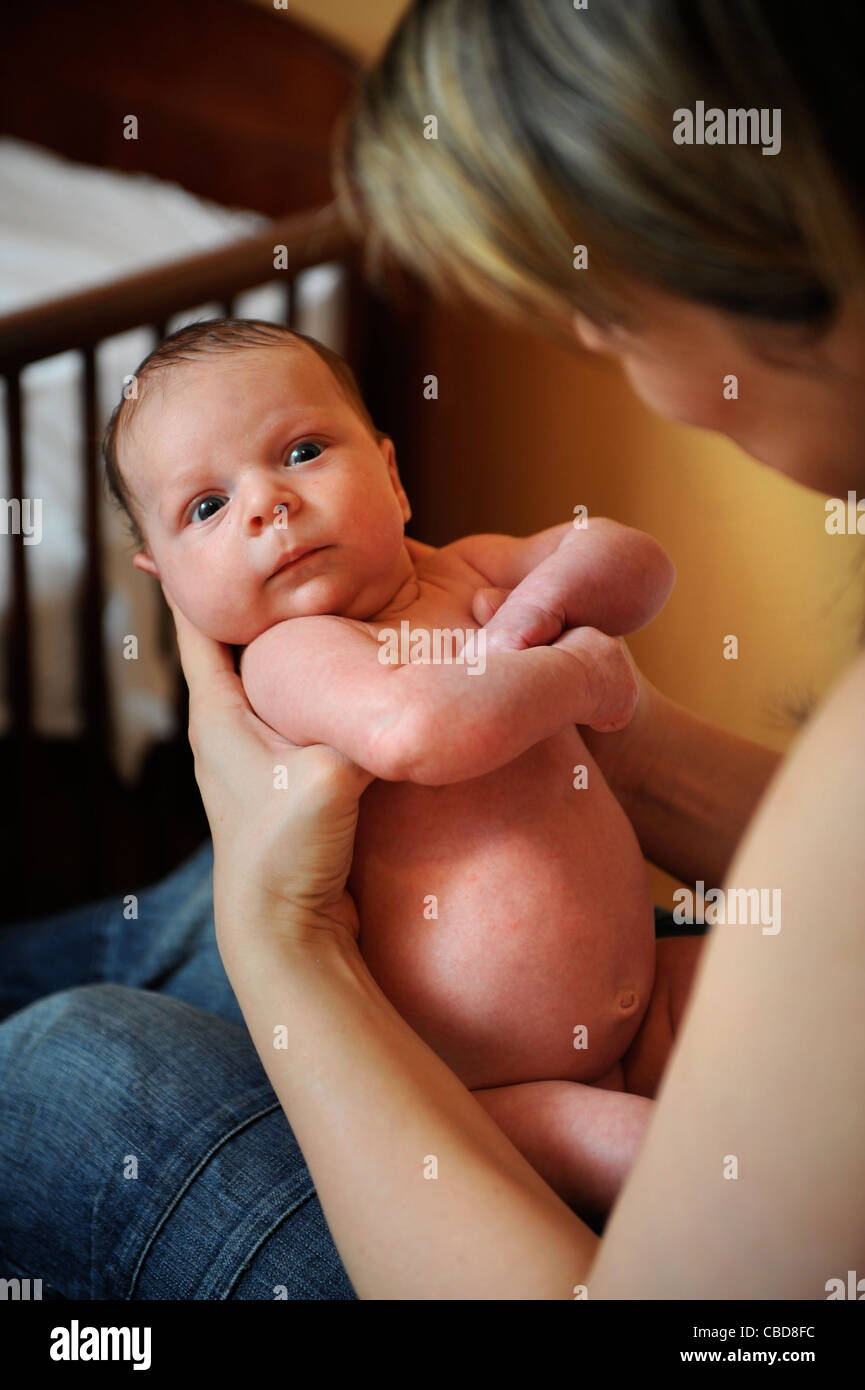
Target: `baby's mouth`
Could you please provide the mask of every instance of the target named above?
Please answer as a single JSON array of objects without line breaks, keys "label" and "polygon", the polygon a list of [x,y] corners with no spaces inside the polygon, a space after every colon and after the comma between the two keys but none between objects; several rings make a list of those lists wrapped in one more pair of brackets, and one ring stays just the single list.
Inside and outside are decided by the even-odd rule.
[{"label": "baby's mouth", "polygon": [[304,549],[300,548],[288,553],[280,562],[272,573],[271,578],[295,568],[303,562],[327,547],[317,547]]}]

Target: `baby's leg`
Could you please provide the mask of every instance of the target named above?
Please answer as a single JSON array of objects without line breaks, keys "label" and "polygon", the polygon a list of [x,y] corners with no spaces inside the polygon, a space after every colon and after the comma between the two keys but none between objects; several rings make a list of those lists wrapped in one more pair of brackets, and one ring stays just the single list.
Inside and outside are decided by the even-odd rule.
[{"label": "baby's leg", "polygon": [[565,1202],[586,1219],[597,1223],[607,1214],[636,1155],[653,1107],[651,1101],[641,1096],[563,1080],[548,1080],[473,1091],[474,1095],[526,1159]]},{"label": "baby's leg", "polygon": [[656,1092],[691,991],[705,939],[698,936],[660,939],[657,944],[656,979],[648,1008],[637,1035],[622,1060],[592,1086],[561,1080],[540,1081],[477,1091],[473,1093],[521,1153],[560,1196],[584,1218],[597,1224],[609,1211],[636,1156],[652,1112],[652,1099]]}]

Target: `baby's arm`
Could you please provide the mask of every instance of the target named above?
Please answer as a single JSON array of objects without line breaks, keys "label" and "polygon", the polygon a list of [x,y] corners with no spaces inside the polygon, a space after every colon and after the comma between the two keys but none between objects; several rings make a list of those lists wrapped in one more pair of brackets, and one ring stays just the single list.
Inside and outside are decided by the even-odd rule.
[{"label": "baby's arm", "polygon": [[492,535],[467,536],[452,547],[477,570],[490,586],[514,590],[487,625],[488,650],[516,650],[552,641],[564,630],[586,624],[614,636],[635,632],[653,618],[663,606],[673,586],[675,569],[662,547],[649,535],[604,518],[589,518],[584,529],[567,522],[527,538]]},{"label": "baby's arm", "polygon": [[466,665],[425,664],[387,665],[379,661],[380,645],[366,624],[340,617],[318,616],[292,619],[275,625],[252,642],[241,655],[240,672],[248,700],[260,718],[293,744],[327,743],[383,780],[442,785],[483,775],[500,767],[569,724],[584,723],[600,728],[622,727],[632,715],[637,694],[636,683],[619,643],[588,627],[564,634],[556,644],[490,656],[482,673],[470,674]]}]

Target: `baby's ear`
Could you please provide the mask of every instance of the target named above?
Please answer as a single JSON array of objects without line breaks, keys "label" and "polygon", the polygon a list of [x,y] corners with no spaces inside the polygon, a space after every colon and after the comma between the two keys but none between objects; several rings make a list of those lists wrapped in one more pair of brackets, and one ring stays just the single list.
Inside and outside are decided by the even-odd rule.
[{"label": "baby's ear", "polygon": [[134,566],[158,579],[161,578],[154,561],[146,551],[143,550],[136,553],[133,559]]},{"label": "baby's ear", "polygon": [[408,522],[411,518],[411,509],[410,504],[400,479],[396,459],[395,451],[392,440],[387,436],[383,436],[378,443],[387,466],[394,490],[402,510],[404,522]]}]

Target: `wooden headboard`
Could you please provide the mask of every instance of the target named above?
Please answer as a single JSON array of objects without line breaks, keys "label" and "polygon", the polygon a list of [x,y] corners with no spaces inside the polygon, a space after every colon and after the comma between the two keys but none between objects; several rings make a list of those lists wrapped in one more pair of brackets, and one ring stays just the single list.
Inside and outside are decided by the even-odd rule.
[{"label": "wooden headboard", "polygon": [[[0,132],[40,144],[84,163],[149,173],[178,182],[197,195],[275,216],[322,205],[331,199],[328,151],[334,123],[352,91],[359,72],[357,60],[279,11],[271,11],[233,0],[148,0],[143,6],[116,0],[24,0],[4,17],[0,61]],[[124,118],[137,117],[138,139],[124,138]]]}]

